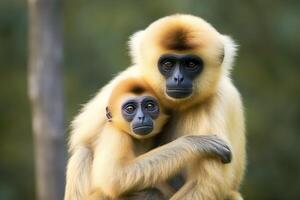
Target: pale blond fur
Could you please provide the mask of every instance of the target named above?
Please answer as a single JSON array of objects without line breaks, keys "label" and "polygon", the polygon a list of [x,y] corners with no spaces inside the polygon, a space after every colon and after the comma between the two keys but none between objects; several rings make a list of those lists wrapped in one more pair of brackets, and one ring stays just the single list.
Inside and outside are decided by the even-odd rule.
[{"label": "pale blond fur", "polygon": [[[151,85],[156,94],[165,105],[170,105],[178,110],[164,133],[166,137],[166,142],[187,134],[195,134],[199,135],[208,134],[215,134],[229,143],[232,149],[233,155],[232,163],[224,166],[211,160],[196,160],[187,167],[187,182],[171,199],[197,199],[210,200],[230,198],[233,199],[241,199],[241,195],[236,195],[243,177],[245,169],[246,158],[245,145],[245,134],[243,108],[240,95],[232,83],[229,76],[236,52],[236,45],[230,37],[222,35],[215,30],[212,26],[200,18],[189,15],[175,15],[160,19],[153,23],[143,31],[140,32],[131,39],[132,55],[137,66],[140,70],[145,78]],[[159,56],[168,53],[186,53],[195,54],[201,57],[204,61],[204,70],[194,82],[194,93],[191,97],[181,100],[173,99],[167,96],[165,92],[165,81],[163,77],[156,66]],[[181,31],[187,41],[192,48],[188,50],[174,50],[166,49],[164,45],[166,39],[171,36],[176,31]],[[223,54],[224,58],[220,60]]]},{"label": "pale blond fur", "polygon": [[91,172],[91,164],[93,156],[92,145],[97,138],[107,120],[105,115],[106,111],[105,109],[108,103],[109,98],[113,88],[120,82],[128,78],[135,78],[140,76],[132,66],[125,71],[121,73],[106,86],[102,88],[98,94],[82,108],[82,110],[72,123],[72,131],[71,136],[69,142],[69,148],[70,156],[67,167],[66,180],[65,200],[80,200],[84,199],[90,188]]},{"label": "pale blond fur", "polygon": [[[185,166],[187,173],[187,183],[170,199],[193,199],[210,200],[227,199],[238,200],[243,199],[238,192],[244,173],[246,160],[244,120],[242,104],[239,93],[230,80],[229,74],[235,54],[235,43],[227,36],[221,35],[210,25],[200,18],[188,15],[174,15],[156,21],[143,31],[141,31],[134,35],[130,43],[134,66],[130,67],[116,77],[99,92],[83,109],[73,122],[73,129],[70,141],[70,147],[71,157],[68,165],[66,195],[66,200],[72,199],[77,200],[82,198],[90,187],[88,180],[91,179],[90,162],[94,141],[99,141],[99,133],[104,130],[106,126],[105,116],[98,113],[104,113],[111,92],[120,81],[133,77],[144,77],[164,106],[169,106],[176,110],[173,114],[171,121],[163,133],[165,142],[174,141],[166,145],[172,151],[166,150],[164,146],[147,153],[142,157],[147,161],[154,161],[159,164],[154,170],[144,163],[134,170],[130,172],[139,174],[131,177],[144,177],[140,189],[151,185],[155,185],[164,179],[168,178]],[[157,68],[157,61],[159,56],[166,53],[191,53],[199,55],[204,60],[205,66],[201,75],[195,80],[194,93],[190,98],[181,100],[172,99],[165,94],[165,81]],[[195,155],[197,145],[184,135],[191,134],[201,135],[216,134],[230,145],[233,155],[233,161],[227,165],[223,165],[215,160],[201,157]],[[160,45],[161,40],[169,30],[175,30],[178,26],[187,32],[193,49],[183,51],[169,50]],[[84,164],[77,163],[85,159]],[[224,53],[223,61],[219,59]],[[165,158],[167,152],[167,161]]]}]

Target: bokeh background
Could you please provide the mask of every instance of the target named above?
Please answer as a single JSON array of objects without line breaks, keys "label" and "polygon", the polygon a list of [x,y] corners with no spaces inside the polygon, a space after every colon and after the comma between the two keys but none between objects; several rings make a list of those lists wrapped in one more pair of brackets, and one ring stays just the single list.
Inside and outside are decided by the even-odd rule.
[{"label": "bokeh background", "polygon": [[[243,96],[247,120],[248,154],[249,165],[242,189],[245,199],[267,200],[300,199],[300,53],[300,1],[296,0],[209,0],[205,1],[195,0],[141,0],[106,1],[102,0],[64,0],[63,4],[64,42],[64,65],[65,117],[65,129],[67,133],[69,124],[80,108],[80,105],[86,102],[108,81],[119,71],[126,68],[130,63],[127,46],[128,37],[137,30],[145,28],[151,22],[161,17],[176,13],[188,13],[200,16],[212,23],[220,32],[230,35],[241,45],[233,73],[233,79]],[[0,191],[0,199],[6,200],[25,199],[35,199],[34,148],[33,149],[30,106],[27,94],[27,64],[28,48],[27,44],[28,22],[27,4],[25,0],[0,0],[0,7]]]}]

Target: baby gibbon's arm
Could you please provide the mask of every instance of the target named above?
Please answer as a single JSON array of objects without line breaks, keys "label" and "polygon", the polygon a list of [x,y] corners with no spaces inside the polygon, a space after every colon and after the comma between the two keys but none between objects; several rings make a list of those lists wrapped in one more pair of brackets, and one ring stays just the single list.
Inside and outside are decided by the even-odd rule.
[{"label": "baby gibbon's arm", "polygon": [[224,163],[227,163],[231,161],[231,152],[228,146],[220,139],[216,136],[196,136],[192,135],[179,138],[174,141],[146,153],[136,158],[134,157],[133,144],[131,136],[120,132],[111,126],[107,125],[101,134],[95,149],[94,160],[92,172],[92,186],[93,190],[99,190],[104,194],[112,198],[119,197],[120,195],[133,190],[139,190],[153,186],[160,182],[164,181],[176,173],[186,165],[191,160],[196,157],[207,156],[219,156]]}]

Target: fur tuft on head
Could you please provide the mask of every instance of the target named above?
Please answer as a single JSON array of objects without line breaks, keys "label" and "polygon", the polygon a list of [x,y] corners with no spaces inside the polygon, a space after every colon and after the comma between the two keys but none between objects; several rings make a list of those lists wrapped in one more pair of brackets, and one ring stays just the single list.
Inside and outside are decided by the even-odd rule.
[{"label": "fur tuft on head", "polygon": [[161,40],[159,42],[162,47],[169,50],[176,50],[181,51],[195,49],[199,44],[195,41],[193,36],[191,32],[187,29],[189,28],[183,26],[177,25],[178,26],[171,27],[161,36]]},{"label": "fur tuft on head", "polygon": [[141,45],[143,37],[144,31],[137,31],[137,32],[133,34],[130,38],[128,43],[129,47],[130,57],[131,55],[132,61],[135,65],[136,64],[140,61],[139,57],[141,49]]},{"label": "fur tuft on head", "polygon": [[224,56],[223,61],[221,67],[225,69],[226,75],[228,75],[229,77],[233,65],[234,63],[238,48],[238,46],[231,37],[224,35],[222,35],[222,39],[224,47]]}]

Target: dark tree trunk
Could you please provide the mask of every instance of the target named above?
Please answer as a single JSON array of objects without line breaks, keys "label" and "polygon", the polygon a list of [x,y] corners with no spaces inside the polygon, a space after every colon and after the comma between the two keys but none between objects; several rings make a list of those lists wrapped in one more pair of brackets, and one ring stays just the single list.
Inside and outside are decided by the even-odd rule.
[{"label": "dark tree trunk", "polygon": [[28,0],[29,16],[29,72],[28,76],[29,82],[29,95],[32,107],[34,140],[35,144],[36,175],[37,197],[40,200],[63,200],[65,180],[65,159],[64,138],[63,101],[62,60],[62,32],[60,0]]}]

